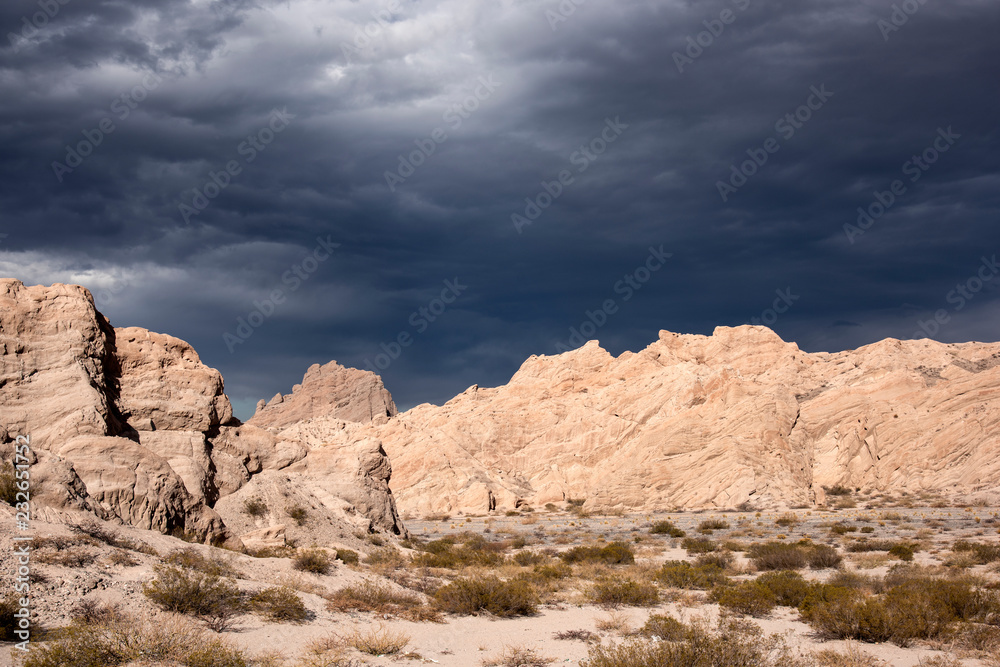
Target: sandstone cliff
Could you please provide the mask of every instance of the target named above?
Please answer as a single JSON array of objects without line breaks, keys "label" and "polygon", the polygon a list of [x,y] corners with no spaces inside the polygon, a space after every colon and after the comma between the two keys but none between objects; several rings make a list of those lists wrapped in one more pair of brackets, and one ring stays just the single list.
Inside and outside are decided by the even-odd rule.
[{"label": "sandstone cliff", "polygon": [[586,508],[642,510],[681,508],[775,507],[822,502],[822,487],[840,484],[873,492],[929,492],[1000,495],[1000,343],[946,345],[927,340],[911,341],[886,340],[850,352],[808,354],[763,327],[717,328],[712,337],[661,332],[659,339],[641,352],[611,356],[594,341],[573,352],[529,358],[506,386],[488,389],[474,386],[442,406],[420,405],[383,424],[350,425],[340,435],[343,441],[371,438],[381,439],[394,467],[393,485],[403,513],[485,512],[492,496],[500,509],[586,498]]},{"label": "sandstone cliff", "polygon": [[[182,531],[202,539],[225,539],[263,522],[277,523],[292,505],[309,507],[313,523],[322,523],[328,537],[377,528],[396,533],[402,532],[388,486],[389,463],[376,441],[342,444],[309,456],[320,440],[282,433],[271,426],[294,424],[298,408],[322,417],[367,420],[381,400],[382,419],[396,410],[376,375],[351,369],[345,392],[328,385],[337,378],[313,368],[304,383],[311,396],[300,402],[293,391],[292,410],[268,412],[261,426],[240,424],[234,419],[220,373],[204,365],[192,347],[177,338],[136,328],[114,329],[95,308],[91,294],[81,286],[61,285],[27,287],[15,280],[0,280],[0,443],[8,443],[19,435],[30,435],[36,461],[31,476],[36,514],[57,520],[82,512],[160,532]],[[263,517],[247,520],[241,503],[222,500],[263,490],[261,479],[274,479],[277,473],[294,494],[283,489]],[[317,404],[322,396],[336,396],[335,403]],[[322,483],[310,481],[319,474]]]}]

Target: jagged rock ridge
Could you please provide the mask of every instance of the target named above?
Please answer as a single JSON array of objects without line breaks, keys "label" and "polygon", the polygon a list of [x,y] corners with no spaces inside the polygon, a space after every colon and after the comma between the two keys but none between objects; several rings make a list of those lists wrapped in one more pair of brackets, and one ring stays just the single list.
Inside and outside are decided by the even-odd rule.
[{"label": "jagged rock ridge", "polygon": [[[219,372],[204,365],[192,347],[180,339],[136,328],[114,329],[95,308],[91,294],[83,287],[61,284],[27,287],[17,280],[0,280],[0,442],[7,443],[19,435],[30,435],[35,459],[32,482],[35,511],[56,520],[68,513],[90,512],[98,517],[165,532],[182,531],[206,540],[234,537],[231,527],[261,528],[245,518],[241,503],[232,499],[255,493],[268,495],[280,474],[285,488],[272,499],[274,513],[293,503],[313,507],[327,523],[346,522],[346,531],[377,529],[403,532],[388,485],[390,467],[378,441],[360,441],[327,448],[312,457],[311,450],[322,442],[317,436],[298,438],[296,432],[273,428],[295,424],[296,412],[267,411],[258,424],[241,424],[235,420]],[[376,375],[350,369],[350,383],[334,404],[319,405],[317,394],[330,380],[330,374],[315,366],[303,381],[313,394],[300,402],[294,391],[290,405],[301,404],[329,419],[367,419],[381,399],[382,419],[396,410]]]},{"label": "jagged rock ridge", "polygon": [[889,339],[852,351],[808,354],[764,327],[717,328],[711,337],[661,332],[658,340],[640,352],[613,357],[593,341],[570,353],[529,358],[507,385],[490,389],[474,386],[442,406],[420,405],[383,424],[355,424],[341,432],[341,439],[376,438],[383,442],[393,464],[397,502],[406,513],[485,512],[493,501],[501,509],[581,498],[587,507],[635,510],[790,506],[823,502],[823,487],[841,484],[866,491],[921,492],[1000,496],[1000,344],[943,344],[928,340],[904,341]]}]

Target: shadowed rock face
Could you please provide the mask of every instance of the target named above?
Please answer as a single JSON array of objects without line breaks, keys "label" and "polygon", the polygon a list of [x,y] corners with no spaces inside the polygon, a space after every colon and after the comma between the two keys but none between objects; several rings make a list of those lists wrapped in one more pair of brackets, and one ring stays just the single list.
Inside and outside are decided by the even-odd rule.
[{"label": "shadowed rock face", "polygon": [[1000,344],[942,344],[927,340],[901,341],[890,339],[849,352],[807,354],[763,327],[718,328],[711,337],[664,332],[646,349],[614,358],[594,341],[570,353],[529,358],[506,386],[489,389],[474,386],[442,406],[420,405],[384,423],[353,424],[339,435],[346,441],[374,437],[382,442],[393,464],[393,484],[399,506],[405,513],[486,512],[493,497],[500,511],[522,502],[534,505],[586,498],[585,507],[642,510],[682,508],[778,507],[823,502],[823,486],[840,484],[865,491],[940,493],[997,497],[1000,490]]},{"label": "shadowed rock face", "polygon": [[[239,492],[263,472],[281,470],[309,459],[310,449],[322,442],[280,436],[273,424],[296,421],[296,408],[351,419],[370,419],[373,410],[394,415],[395,407],[376,375],[351,369],[343,376],[312,369],[303,384],[337,398],[335,404],[320,405],[317,395],[300,402],[293,391],[290,410],[272,412],[263,427],[236,422],[219,373],[203,364],[192,347],[177,338],[136,328],[114,329],[95,308],[90,292],[80,286],[62,285],[27,287],[15,280],[0,280],[0,442],[6,443],[20,435],[29,435],[37,460],[31,472],[38,512],[54,519],[82,511],[159,532],[184,531],[203,540],[233,537],[215,508],[220,499]],[[381,447],[367,441],[336,448],[339,460],[333,464],[327,451],[310,464],[317,474],[326,474],[325,502],[317,506],[332,519],[348,517],[351,530],[378,528],[398,533],[402,531],[388,486],[389,466]],[[337,393],[336,380],[345,379],[347,389]]]}]

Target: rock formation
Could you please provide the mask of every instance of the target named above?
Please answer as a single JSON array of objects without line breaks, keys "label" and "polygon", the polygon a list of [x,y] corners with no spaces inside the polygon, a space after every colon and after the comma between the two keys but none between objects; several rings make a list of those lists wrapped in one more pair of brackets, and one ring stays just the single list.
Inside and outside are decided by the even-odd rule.
[{"label": "rock formation", "polygon": [[[136,328],[114,329],[95,308],[91,294],[79,285],[26,286],[15,280],[0,280],[0,443],[6,444],[19,435],[29,435],[36,461],[31,474],[36,513],[54,518],[81,512],[163,532],[181,531],[203,539],[224,539],[235,535],[229,524],[242,522],[243,505],[224,501],[281,473],[288,486],[297,487],[297,502],[312,509],[313,520],[332,525],[343,519],[344,530],[366,532],[373,528],[402,533],[388,483],[390,464],[375,440],[339,445],[310,456],[310,450],[323,442],[316,430],[290,428],[305,411],[320,419],[369,420],[376,411],[383,420],[396,411],[379,378],[370,373],[328,366],[311,368],[303,383],[309,395],[293,392],[284,409],[265,409],[257,424],[240,425],[234,418],[219,372],[204,365],[192,347],[177,338]],[[268,518],[277,520],[288,505],[275,501]]]},{"label": "rock formation", "polygon": [[351,425],[340,434],[344,442],[373,437],[382,441],[394,467],[393,485],[403,513],[486,512],[493,501],[499,511],[524,503],[535,505],[584,498],[586,508],[641,510],[809,505],[823,500],[823,486],[843,485],[869,492],[939,492],[1000,496],[1000,344],[943,344],[928,340],[904,341],[889,339],[849,352],[808,354],[763,327],[717,328],[711,337],[661,332],[659,340],[639,352],[613,357],[593,341],[570,353],[529,358],[507,385],[490,389],[474,386],[442,406],[420,405],[387,422]]}]

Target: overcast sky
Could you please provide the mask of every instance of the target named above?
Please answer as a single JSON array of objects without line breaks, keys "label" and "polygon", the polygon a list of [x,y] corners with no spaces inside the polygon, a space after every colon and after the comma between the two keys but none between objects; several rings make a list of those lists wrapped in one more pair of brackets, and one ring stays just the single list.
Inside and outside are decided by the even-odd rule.
[{"label": "overcast sky", "polygon": [[223,375],[239,416],[248,417],[256,400],[289,391],[312,362],[378,367],[400,407],[443,402],[472,384],[502,385],[531,354],[553,354],[593,337],[614,354],[647,346],[661,330],[708,334],[717,326],[761,321],[808,351],[849,349],[887,337],[912,338],[923,330],[942,341],[998,341],[1000,281],[994,259],[1000,250],[1000,3],[989,0],[829,0],[562,0],[222,0],[8,0],[0,11],[0,274],[30,283],[74,282],[87,286],[115,326],[141,326],[187,339]]}]

